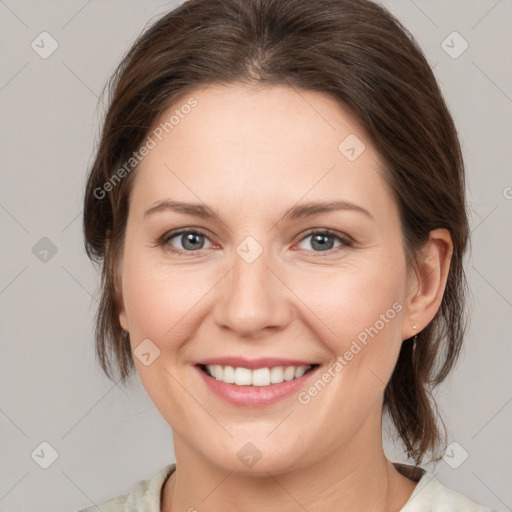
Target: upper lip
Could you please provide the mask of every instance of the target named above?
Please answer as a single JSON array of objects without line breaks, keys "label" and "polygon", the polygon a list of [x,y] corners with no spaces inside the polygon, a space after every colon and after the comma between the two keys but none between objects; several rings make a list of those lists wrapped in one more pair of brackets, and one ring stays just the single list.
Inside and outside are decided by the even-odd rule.
[{"label": "upper lip", "polygon": [[220,357],[205,359],[198,362],[197,365],[215,365],[226,366],[241,367],[249,369],[254,369],[268,367],[268,368],[277,367],[293,366],[296,367],[313,365],[317,363],[290,359],[272,358],[268,357],[253,359],[248,359],[240,357],[226,356],[228,357]]}]

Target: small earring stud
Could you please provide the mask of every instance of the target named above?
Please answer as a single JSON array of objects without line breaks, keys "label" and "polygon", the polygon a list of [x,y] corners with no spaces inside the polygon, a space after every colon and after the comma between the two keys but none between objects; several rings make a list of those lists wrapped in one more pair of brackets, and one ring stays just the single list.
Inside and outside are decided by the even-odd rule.
[{"label": "small earring stud", "polygon": [[414,325],[413,324],[412,329],[416,329],[417,327],[418,326]]}]

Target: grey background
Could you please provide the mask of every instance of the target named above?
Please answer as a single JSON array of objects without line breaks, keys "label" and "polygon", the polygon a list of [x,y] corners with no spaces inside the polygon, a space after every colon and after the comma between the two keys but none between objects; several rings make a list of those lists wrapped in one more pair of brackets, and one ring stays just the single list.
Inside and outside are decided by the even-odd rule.
[{"label": "grey background", "polygon": [[[0,512],[75,510],[129,491],[141,478],[149,478],[174,459],[171,432],[138,381],[125,391],[105,378],[95,360],[92,335],[99,277],[84,253],[81,230],[82,197],[87,167],[91,163],[102,108],[97,96],[123,54],[147,24],[177,4],[152,1],[37,1],[0,0],[0,84],[1,154],[0,220],[2,232],[2,258],[0,268],[1,345],[0,368]],[[512,82],[512,4],[511,0],[465,1],[387,0],[383,2],[416,37],[433,67],[459,130],[467,166],[473,249],[466,263],[473,296],[471,324],[462,356],[457,368],[436,393],[452,443],[448,458],[428,468],[446,485],[483,504],[502,510],[512,510],[511,467],[512,384],[510,377],[511,350],[512,280],[510,269],[512,202],[511,144]],[[50,33],[60,46],[45,60],[30,45],[44,30]],[[470,45],[456,60],[441,47],[444,40],[456,30]],[[405,460],[399,448],[385,438],[386,451],[393,460]],[[59,456],[46,470],[40,467],[52,452],[42,442],[49,443]],[[452,52],[462,49],[461,40],[447,39]],[[53,245],[55,253],[42,251]]]}]

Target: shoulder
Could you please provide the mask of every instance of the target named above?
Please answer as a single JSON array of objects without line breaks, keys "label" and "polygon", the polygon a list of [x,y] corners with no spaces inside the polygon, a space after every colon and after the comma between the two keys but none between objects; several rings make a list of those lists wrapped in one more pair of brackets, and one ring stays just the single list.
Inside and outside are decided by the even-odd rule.
[{"label": "shoulder", "polygon": [[175,469],[176,464],[174,463],[166,466],[150,479],[140,480],[133,488],[129,494],[125,495],[121,495],[99,504],[83,509],[77,512],[97,512],[98,508],[103,512],[135,512],[141,510],[149,512],[160,512],[160,497],[162,488],[165,482]]},{"label": "shoulder", "polygon": [[465,496],[455,491],[444,486],[430,473],[424,472],[413,493],[405,505],[400,512],[497,512],[497,511],[484,507],[472,501]]},{"label": "shoulder", "polygon": [[97,512],[99,508],[103,512],[125,512],[125,507],[126,503],[127,495],[123,495],[111,499],[102,503],[97,504],[87,508],[79,510],[78,512]]}]

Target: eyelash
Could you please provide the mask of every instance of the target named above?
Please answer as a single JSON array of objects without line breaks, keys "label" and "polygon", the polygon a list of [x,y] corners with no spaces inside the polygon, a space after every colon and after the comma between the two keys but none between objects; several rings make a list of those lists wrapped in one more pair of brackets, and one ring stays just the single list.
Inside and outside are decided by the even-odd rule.
[{"label": "eyelash", "polygon": [[[342,235],[329,229],[312,229],[305,234],[299,241],[300,242],[311,236],[320,234],[334,237],[335,238],[342,243],[342,246],[324,251],[311,251],[314,253],[314,257],[318,257],[335,253],[344,248],[350,247],[355,243],[350,237]],[[199,234],[209,239],[207,234],[199,229],[182,229],[166,233],[158,240],[157,245],[164,248],[170,252],[180,255],[186,253],[193,254],[198,252],[201,250],[195,251],[183,251],[170,246],[166,248],[167,244],[174,238],[184,234]]]}]

